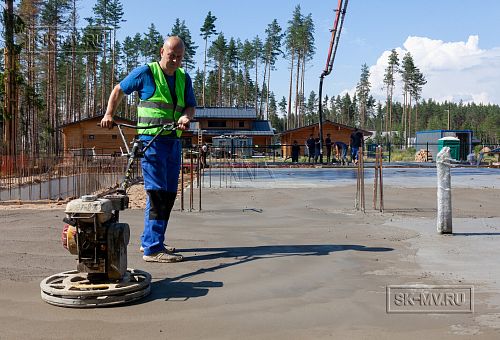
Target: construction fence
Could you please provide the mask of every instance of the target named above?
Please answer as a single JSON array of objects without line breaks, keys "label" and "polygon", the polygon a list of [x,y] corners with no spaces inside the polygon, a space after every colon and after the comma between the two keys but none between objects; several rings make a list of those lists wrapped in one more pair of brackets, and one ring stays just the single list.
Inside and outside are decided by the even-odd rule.
[{"label": "construction fence", "polygon": [[[41,155],[37,156],[20,155],[12,157],[0,156],[0,202],[13,201],[64,200],[88,194],[97,194],[110,191],[117,187],[123,179],[127,163],[127,157],[109,153],[104,150],[92,150],[92,152],[77,152],[65,153],[66,156]],[[292,145],[278,145],[234,147],[229,146],[215,147],[208,145],[203,147],[195,145],[183,148],[182,158],[181,189],[188,186],[219,187],[231,187],[231,181],[241,177],[254,178],[260,175],[266,175],[266,169],[274,167],[305,166],[352,166],[353,161],[350,148],[345,153],[346,163],[340,163],[342,155],[337,154],[333,147],[329,158],[325,146],[322,155],[314,153],[304,145],[299,146],[298,162],[292,162],[291,152],[287,150]],[[390,144],[381,145],[381,156],[385,165],[399,162],[407,164],[416,163],[431,163],[435,160],[431,151],[432,144],[407,146]],[[476,159],[461,160],[464,164],[479,165],[481,161],[498,162],[499,153],[493,151],[498,150],[498,145],[479,145],[474,147]],[[363,158],[367,167],[375,163],[377,143],[364,146]],[[136,161],[131,176],[138,180],[142,177],[140,162]],[[490,149],[494,152],[483,154],[479,151]]]}]

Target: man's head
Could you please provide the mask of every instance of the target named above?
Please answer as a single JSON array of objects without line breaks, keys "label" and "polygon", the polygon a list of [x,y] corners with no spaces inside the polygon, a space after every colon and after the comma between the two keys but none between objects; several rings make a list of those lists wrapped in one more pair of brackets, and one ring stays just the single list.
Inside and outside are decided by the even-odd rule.
[{"label": "man's head", "polygon": [[329,133],[328,132],[327,137],[330,137],[332,135]]},{"label": "man's head", "polygon": [[160,61],[160,65],[167,75],[172,75],[175,73],[176,69],[180,67],[184,56],[185,48],[184,43],[180,37],[176,36],[171,36],[166,38],[163,46],[160,50],[161,59]]}]

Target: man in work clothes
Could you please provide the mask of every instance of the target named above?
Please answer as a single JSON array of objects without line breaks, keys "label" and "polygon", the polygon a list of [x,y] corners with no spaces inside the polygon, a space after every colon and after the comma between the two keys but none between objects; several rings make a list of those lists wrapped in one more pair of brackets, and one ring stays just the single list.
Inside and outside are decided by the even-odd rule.
[{"label": "man in work clothes", "polygon": [[330,163],[331,158],[332,144],[331,135],[332,134],[328,133],[326,138],[325,143],[327,154],[327,163]]},{"label": "man in work clothes", "polygon": [[359,152],[359,148],[363,146],[364,141],[362,132],[357,129],[359,128],[355,128],[350,137],[351,155],[352,160],[354,164],[357,164],[359,156],[358,154]]},{"label": "man in work clothes", "polygon": [[314,161],[315,153],[315,142],[312,133],[306,141],[306,144],[308,152],[308,160],[309,164],[311,161],[311,157]]},{"label": "man in work clothes", "polygon": [[347,150],[348,146],[344,142],[338,141],[337,140],[334,144],[335,146],[335,150],[337,162],[343,165],[347,164]]},{"label": "man in work clothes", "polygon": [[146,151],[141,163],[147,197],[141,248],[144,252],[143,259],[149,262],[175,262],[182,261],[183,257],[174,253],[175,249],[164,244],[167,226],[172,208],[176,199],[181,158],[181,142],[180,138],[182,131],[187,129],[195,112],[196,102],[190,77],[180,66],[186,49],[183,42],[178,36],[171,36],[166,39],[160,51],[161,58],[159,62],[153,62],[135,69],[113,89],[109,99],[106,113],[101,122],[101,126],[105,128],[112,128],[113,117],[123,96],[137,91],[141,100],[138,106],[138,132],[143,143],[148,143],[161,128],[147,128],[152,125],[173,123],[177,124],[178,131],[164,131],[151,145]]},{"label": "man in work clothes", "polygon": [[294,140],[291,149],[291,154],[292,162],[294,163],[298,163],[298,160],[300,151],[300,147],[298,144],[297,140]]}]

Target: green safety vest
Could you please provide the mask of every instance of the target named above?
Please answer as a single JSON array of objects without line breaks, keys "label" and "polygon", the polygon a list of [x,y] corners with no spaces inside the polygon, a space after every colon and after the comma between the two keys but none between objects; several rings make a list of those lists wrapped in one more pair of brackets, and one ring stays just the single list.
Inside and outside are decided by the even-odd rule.
[{"label": "green safety vest", "polygon": [[[153,95],[146,100],[141,100],[138,106],[138,121],[137,125],[144,128],[138,129],[138,134],[151,135],[157,134],[162,128],[147,128],[148,126],[162,124],[177,123],[178,119],[182,116],[185,106],[184,96],[185,94],[185,81],[186,77],[185,72],[182,68],[178,68],[175,73],[175,92],[177,99],[177,104],[174,108],[174,102],[165,76],[158,62],[153,62],[148,64],[153,76],[155,84],[155,91]],[[161,135],[170,135],[172,131],[164,131]],[[177,137],[181,136],[182,130],[176,130]]]}]

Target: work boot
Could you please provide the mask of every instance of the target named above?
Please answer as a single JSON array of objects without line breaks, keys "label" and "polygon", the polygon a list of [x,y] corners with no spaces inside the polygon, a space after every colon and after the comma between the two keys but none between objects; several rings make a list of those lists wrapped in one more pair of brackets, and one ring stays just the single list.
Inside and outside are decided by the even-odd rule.
[{"label": "work boot", "polygon": [[[171,254],[173,254],[176,250],[176,248],[171,246],[169,246],[165,244],[164,243],[165,252]],[[140,252],[144,253],[144,248],[141,244],[140,248]]]},{"label": "work boot", "polygon": [[160,252],[154,254],[148,255],[143,255],[143,260],[147,262],[151,262],[166,263],[180,262],[183,260],[183,256],[181,255],[170,254],[164,251],[160,251]]}]

